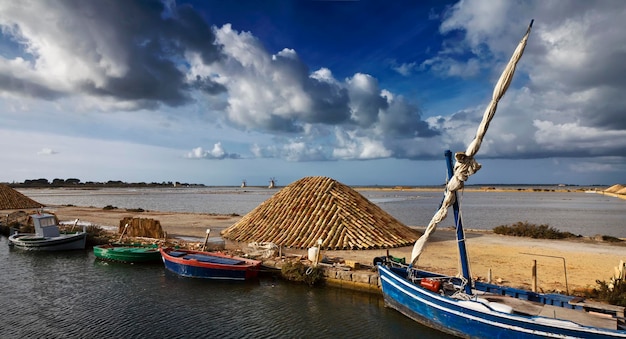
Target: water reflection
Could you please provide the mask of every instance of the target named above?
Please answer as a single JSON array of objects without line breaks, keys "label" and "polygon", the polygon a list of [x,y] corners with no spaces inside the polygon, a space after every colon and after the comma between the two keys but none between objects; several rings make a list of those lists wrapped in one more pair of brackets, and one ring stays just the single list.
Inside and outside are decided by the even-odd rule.
[{"label": "water reflection", "polygon": [[33,253],[9,248],[5,237],[0,237],[0,283],[3,287],[0,309],[2,313],[1,336],[8,338],[59,338],[63,337],[118,338],[170,337],[177,338],[201,337],[206,338],[294,338],[298,337],[345,338],[441,337],[441,334],[419,325],[395,311],[384,308],[381,296],[333,288],[314,288],[290,283],[271,277],[248,283],[210,281],[182,278],[165,270],[161,265],[128,265],[99,262],[90,251],[60,253]]}]

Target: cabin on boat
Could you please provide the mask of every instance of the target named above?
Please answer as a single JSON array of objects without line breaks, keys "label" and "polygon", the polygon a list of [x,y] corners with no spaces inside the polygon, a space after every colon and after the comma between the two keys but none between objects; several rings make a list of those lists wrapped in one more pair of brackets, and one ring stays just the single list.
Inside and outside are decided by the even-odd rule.
[{"label": "cabin on boat", "polygon": [[56,220],[55,215],[43,213],[45,214],[36,214],[31,216],[32,221],[35,228],[35,234],[45,237],[56,237],[60,236],[60,232]]}]

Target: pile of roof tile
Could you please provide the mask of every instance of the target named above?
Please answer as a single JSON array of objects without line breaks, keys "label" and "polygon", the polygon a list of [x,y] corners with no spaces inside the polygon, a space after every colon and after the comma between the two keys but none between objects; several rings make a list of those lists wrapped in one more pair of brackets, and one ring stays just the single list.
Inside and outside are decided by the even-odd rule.
[{"label": "pile of roof tile", "polygon": [[394,248],[413,244],[420,235],[417,231],[406,226],[392,216],[351,188],[327,177],[305,177],[285,187],[242,218],[241,220],[222,232],[222,236],[226,239],[239,242],[269,242],[286,247],[304,249],[319,245],[317,240],[322,239],[321,249],[331,250]]},{"label": "pile of roof tile", "polygon": [[31,208],[40,208],[45,206],[27,197],[21,193],[6,185],[0,183],[0,210],[26,209]]}]

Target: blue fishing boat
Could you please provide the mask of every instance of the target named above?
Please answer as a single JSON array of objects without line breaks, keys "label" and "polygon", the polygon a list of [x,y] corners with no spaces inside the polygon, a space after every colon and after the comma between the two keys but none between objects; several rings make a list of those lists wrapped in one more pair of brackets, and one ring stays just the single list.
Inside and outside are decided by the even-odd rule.
[{"label": "blue fishing boat", "polygon": [[[469,266],[462,220],[457,199],[457,191],[462,188],[468,177],[481,168],[474,159],[501,97],[510,83],[516,64],[522,54],[532,26],[532,22],[497,84],[490,104],[487,108],[475,138],[466,151],[455,154],[456,163],[452,167],[452,153],[447,150],[445,154],[448,170],[448,180],[442,202],[422,236],[415,243],[409,265],[400,263],[389,256],[376,258],[385,305],[398,311],[420,323],[443,332],[465,338],[575,338],[626,338],[626,328],[624,322],[624,307],[602,304],[567,295],[539,293],[525,290],[472,281]],[[451,206],[454,213],[457,241],[460,255],[461,271],[458,276],[450,276],[418,269],[417,263],[429,236],[446,216]]]},{"label": "blue fishing boat", "polygon": [[[62,233],[59,228],[56,221],[56,216],[45,213],[38,213],[30,216],[35,229],[35,233],[15,233],[9,236],[9,245],[16,248],[32,251],[55,251],[70,250],[85,249],[86,245],[86,238],[87,234],[84,225],[82,231]],[[74,226],[78,223],[78,219],[76,219]]]},{"label": "blue fishing boat", "polygon": [[224,280],[249,280],[257,278],[261,262],[260,261],[228,255],[220,252],[198,251],[182,249],[166,248],[161,248],[160,251],[164,265],[170,271],[184,277]]}]

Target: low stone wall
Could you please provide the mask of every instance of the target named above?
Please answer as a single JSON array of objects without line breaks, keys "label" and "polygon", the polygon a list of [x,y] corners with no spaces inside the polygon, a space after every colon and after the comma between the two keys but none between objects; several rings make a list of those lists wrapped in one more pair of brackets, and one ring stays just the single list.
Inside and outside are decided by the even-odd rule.
[{"label": "low stone wall", "polygon": [[[382,295],[379,276],[377,271],[369,270],[368,269],[348,270],[347,266],[337,267],[322,265],[321,267],[324,273],[324,283],[328,286],[336,287],[360,291]],[[263,260],[263,266],[272,269],[280,270],[284,262],[281,260],[271,259]]]},{"label": "low stone wall", "polygon": [[325,268],[324,271],[325,283],[330,286],[351,289],[378,294],[382,294],[379,277],[378,273],[366,270],[357,270],[353,271],[339,270],[332,268]]}]

